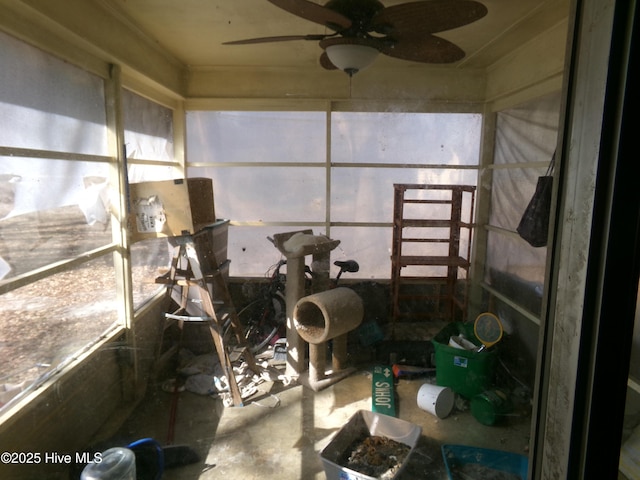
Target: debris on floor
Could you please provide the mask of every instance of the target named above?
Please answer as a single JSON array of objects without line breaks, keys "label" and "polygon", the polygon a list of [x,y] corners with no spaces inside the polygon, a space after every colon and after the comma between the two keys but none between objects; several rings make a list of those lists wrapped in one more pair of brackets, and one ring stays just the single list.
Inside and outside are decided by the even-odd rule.
[{"label": "debris on floor", "polygon": [[393,373],[396,378],[406,378],[408,379],[421,377],[426,376],[431,376],[435,374],[436,369],[432,367],[417,366],[400,364],[393,364],[392,369]]},{"label": "debris on floor", "polygon": [[286,338],[280,338],[274,343],[273,353],[273,357],[274,361],[286,362],[287,356],[287,343]]},{"label": "debris on floor", "polygon": [[[212,353],[197,355],[184,348],[179,351],[178,360],[177,378],[169,378],[163,382],[162,389],[169,393],[188,391],[196,394],[221,398],[225,407],[233,406],[233,401],[228,380],[216,354]],[[258,366],[262,369],[259,374],[250,370],[247,363],[240,362],[232,366],[242,399],[249,398],[258,391],[258,385],[267,382],[281,381],[286,387],[291,380],[283,375],[276,369],[272,367],[265,361]]]},{"label": "debris on floor", "polygon": [[358,438],[353,443],[345,452],[345,457],[338,461],[339,464],[362,474],[376,478],[381,479],[393,478],[399,470],[410,453],[410,447],[407,445],[384,436],[371,435],[363,438]]},{"label": "debris on floor", "polygon": [[488,467],[482,465],[467,464],[450,468],[452,480],[521,480],[521,476],[504,472]]}]

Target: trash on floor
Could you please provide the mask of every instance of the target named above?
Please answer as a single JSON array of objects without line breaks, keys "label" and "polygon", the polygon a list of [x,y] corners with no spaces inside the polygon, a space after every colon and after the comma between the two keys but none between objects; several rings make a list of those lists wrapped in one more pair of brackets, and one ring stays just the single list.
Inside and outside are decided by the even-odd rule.
[{"label": "trash on floor", "polygon": [[355,440],[350,447],[346,449],[338,463],[350,469],[375,478],[393,477],[407,457],[411,448],[407,445],[384,436],[367,435]]},{"label": "trash on floor", "polygon": [[273,360],[276,362],[286,362],[287,356],[287,342],[286,338],[279,338],[275,343],[273,349]]},{"label": "trash on floor", "polygon": [[433,375],[434,375],[437,369],[430,367],[407,365],[394,364],[392,367],[392,370],[396,378],[407,378],[407,379]]},{"label": "trash on floor", "polygon": [[[188,391],[192,393],[222,398],[224,405],[228,407],[234,404],[230,391],[229,382],[220,364],[217,355],[213,353],[196,356],[187,349],[180,349],[179,356],[178,378],[167,379],[162,385],[162,389],[169,393]],[[268,365],[264,367],[261,376],[249,370],[248,364],[242,362],[238,365],[234,365],[233,370],[242,398],[246,399],[257,392],[257,386],[266,381],[273,381],[275,379],[265,374],[270,372]],[[282,380],[281,376],[276,375],[275,380]]]}]

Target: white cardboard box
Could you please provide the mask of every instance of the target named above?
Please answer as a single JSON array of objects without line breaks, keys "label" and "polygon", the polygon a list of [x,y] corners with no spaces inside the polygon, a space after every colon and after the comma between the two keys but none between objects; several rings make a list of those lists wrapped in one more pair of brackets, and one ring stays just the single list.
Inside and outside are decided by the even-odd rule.
[{"label": "white cardboard box", "polygon": [[170,237],[193,234],[205,227],[216,222],[213,195],[213,187],[212,180],[208,178],[192,178],[163,181],[132,183],[129,187],[129,202],[131,210],[130,229],[132,242],[149,238]]}]

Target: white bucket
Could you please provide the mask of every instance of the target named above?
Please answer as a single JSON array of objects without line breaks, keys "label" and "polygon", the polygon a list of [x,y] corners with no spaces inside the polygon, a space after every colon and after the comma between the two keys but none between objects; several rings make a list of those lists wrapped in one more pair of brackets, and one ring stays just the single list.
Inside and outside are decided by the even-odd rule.
[{"label": "white bucket", "polygon": [[454,406],[455,396],[454,392],[448,387],[434,385],[427,383],[421,386],[418,392],[417,399],[417,403],[420,408],[442,419],[447,417],[451,412]]},{"label": "white bucket", "polygon": [[449,340],[449,346],[460,349],[471,350],[476,350],[478,347],[470,341],[461,336],[451,336]]}]

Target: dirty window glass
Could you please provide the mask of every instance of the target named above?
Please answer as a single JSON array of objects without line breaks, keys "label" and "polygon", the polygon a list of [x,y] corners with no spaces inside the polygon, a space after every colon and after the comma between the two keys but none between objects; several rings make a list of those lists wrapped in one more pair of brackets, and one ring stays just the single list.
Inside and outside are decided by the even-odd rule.
[{"label": "dirty window glass", "polygon": [[0,133],[0,144],[8,153],[0,158],[0,284],[3,288],[2,301],[3,320],[0,326],[0,346],[3,352],[2,383],[17,385],[16,394],[47,372],[54,372],[87,345],[93,342],[120,319],[113,259],[110,205],[113,191],[109,181],[112,160],[108,155],[104,82],[101,78],[0,33],[0,117],[4,120]]},{"label": "dirty window glass", "polygon": [[0,132],[0,145],[14,147],[77,153],[105,155],[107,151],[105,124],[104,85],[100,78],[44,53],[0,32],[0,57],[3,66],[0,70],[0,116],[3,120]]},{"label": "dirty window glass", "polygon": [[298,163],[304,162],[321,163],[326,162],[326,114],[322,112],[250,112],[187,112],[189,155],[189,161],[193,163],[264,163],[275,162]]},{"label": "dirty window glass", "polygon": [[[123,90],[122,98],[125,144],[128,166],[128,179],[130,183],[167,180],[182,177],[174,165],[175,160],[173,134],[173,110],[127,90]],[[156,278],[167,272],[172,256],[172,250],[167,238],[155,238],[135,242],[131,246],[131,259],[133,287],[134,308],[138,308],[160,291],[164,286],[155,283]]]},{"label": "dirty window glass", "polygon": [[479,159],[481,119],[481,114],[419,113],[397,113],[389,112],[373,113],[333,112],[332,117],[332,162],[412,164],[477,165]]},{"label": "dirty window glass", "polygon": [[[193,177],[209,177],[213,179],[216,216],[232,221],[229,233],[230,276],[261,276],[280,254],[265,239],[275,233],[311,229],[314,234],[326,234],[341,241],[341,247],[332,253],[336,260],[346,256],[360,259],[361,269],[351,278],[390,278],[389,259],[393,213],[393,183],[476,184],[479,155],[481,116],[476,114],[368,113],[331,113],[330,135],[326,129],[326,112],[187,112],[188,176]],[[265,249],[274,255],[265,258]]]},{"label": "dirty window glass", "polygon": [[123,90],[122,97],[125,144],[128,161],[139,159],[167,161],[174,161],[173,127],[173,114],[172,110],[127,90]]}]

